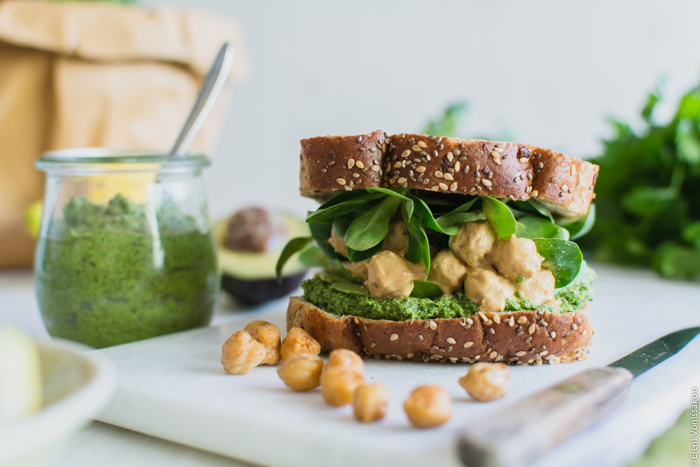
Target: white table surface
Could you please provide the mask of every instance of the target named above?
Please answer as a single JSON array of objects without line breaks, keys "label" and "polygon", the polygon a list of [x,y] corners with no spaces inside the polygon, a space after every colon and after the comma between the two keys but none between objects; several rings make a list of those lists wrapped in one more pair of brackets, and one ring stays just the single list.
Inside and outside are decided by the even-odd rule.
[{"label": "white table surface", "polygon": [[[119,466],[142,467],[162,466],[175,467],[247,467],[251,465],[245,463],[113,426],[93,421],[83,429],[64,446],[55,458],[50,467],[115,467]],[[42,322],[34,294],[32,270],[0,270],[0,325],[13,324],[36,338],[49,338],[48,334]],[[222,296],[218,313],[211,324],[220,324],[240,315],[241,311],[236,311],[233,303]]]},{"label": "white table surface", "polygon": [[[65,445],[55,460],[52,466],[115,466],[120,465],[217,466],[221,465],[242,466],[247,464],[112,426],[93,422]],[[0,324],[11,323],[40,338],[48,337],[39,315],[33,292],[32,276],[30,271],[0,271]],[[650,272],[634,271],[629,272],[601,265],[599,270],[605,278],[618,277],[623,278],[628,282],[635,277],[643,278],[651,289],[661,288],[666,292],[679,293],[675,301],[681,300],[688,321],[687,325],[698,325],[698,319],[691,308],[697,307],[700,289],[697,284],[653,283],[657,281]],[[634,420],[637,425],[654,425],[659,434],[672,423],[680,412],[684,393],[666,394],[667,402],[656,407],[651,420],[649,410],[639,411],[644,420]],[[231,302],[223,298],[213,324],[219,324],[234,320],[242,315]],[[620,339],[628,340],[635,346],[639,344],[631,337],[625,337],[643,330],[633,318],[618,335]],[[674,310],[664,310],[667,319],[658,324],[659,328],[677,329],[680,323],[674,323]],[[637,300],[650,300],[656,303],[661,297],[652,290],[639,290]],[[599,443],[591,437],[594,433],[585,433],[576,438],[582,444]],[[602,294],[623,307],[624,297],[611,297],[607,287],[601,287]],[[609,433],[634,432],[633,427],[609,427]],[[281,299],[263,308],[270,309],[285,307],[286,299]],[[598,341],[599,350],[604,353],[608,343]],[[628,444],[640,444],[639,436],[633,436],[638,441],[628,440]],[[609,462],[610,465],[625,465],[629,458],[624,462]],[[644,446],[638,446],[633,449],[638,453],[643,451]],[[668,403],[669,396],[676,402]],[[679,308],[679,302],[673,308]],[[614,423],[609,420],[606,424]]]}]

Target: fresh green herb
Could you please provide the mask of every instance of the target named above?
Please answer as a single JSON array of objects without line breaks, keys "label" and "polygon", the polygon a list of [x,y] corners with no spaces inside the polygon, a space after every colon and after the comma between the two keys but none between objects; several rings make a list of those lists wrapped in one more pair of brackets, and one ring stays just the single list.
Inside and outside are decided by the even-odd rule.
[{"label": "fresh green herb", "polygon": [[447,107],[443,114],[440,118],[430,121],[426,127],[424,133],[435,136],[441,136],[454,137],[458,136],[457,132],[462,126],[467,113],[468,107],[466,102],[457,102]]},{"label": "fresh green herb", "polygon": [[503,239],[508,239],[511,235],[516,233],[517,229],[517,222],[511,210],[502,202],[490,197],[483,197],[484,213],[486,218],[497,233],[498,238]]},{"label": "fresh green herb", "polygon": [[413,283],[414,287],[411,293],[410,297],[425,298],[437,298],[443,295],[442,291],[438,285],[431,281],[414,281]]},{"label": "fresh green herb", "polygon": [[582,247],[591,249],[596,260],[635,265],[651,265],[665,278],[692,278],[700,275],[700,243],[691,232],[700,220],[700,86],[696,86],[683,96],[673,117],[667,123],[659,123],[653,118],[656,107],[661,98],[661,93],[657,91],[650,94],[641,113],[645,125],[638,130],[625,123],[611,120],[615,135],[604,143],[604,153],[592,161],[600,164],[600,172],[596,185],[597,220],[589,235],[581,243]]},{"label": "fresh green herb", "polygon": [[523,299],[524,297],[524,293],[520,290],[516,290],[514,293],[515,297],[519,299]]},{"label": "fresh green herb", "polygon": [[546,219],[528,216],[520,218],[517,224],[516,236],[522,238],[534,239],[539,238],[556,238],[564,240],[569,240],[569,231],[566,229],[558,225],[553,223]]},{"label": "fresh green herb", "polygon": [[409,241],[407,250],[405,256],[407,260],[417,264],[421,262],[425,265],[426,274],[428,273],[430,266],[430,247],[427,235],[418,218],[414,216],[406,224],[408,237]]},{"label": "fresh green herb", "polygon": [[305,266],[310,268],[313,267],[324,267],[328,264],[325,256],[319,247],[312,245],[302,251],[299,255],[299,261]]},{"label": "fresh green herb", "polygon": [[443,232],[451,236],[457,235],[461,226],[466,223],[487,218],[483,212],[459,212],[457,213],[449,213],[438,218],[437,221],[438,225],[442,228]]},{"label": "fresh green herb", "polygon": [[362,251],[370,249],[382,241],[388,232],[390,223],[401,202],[401,199],[393,196],[387,196],[384,200],[352,221],[347,229],[344,240],[346,246],[355,250]]},{"label": "fresh green herb", "polygon": [[284,265],[291,256],[298,252],[302,251],[312,240],[312,237],[296,237],[288,242],[285,246],[278,259],[275,270],[277,279],[281,284],[282,278],[282,270]]},{"label": "fresh green herb", "polygon": [[354,283],[348,282],[332,282],[330,287],[336,290],[345,293],[353,295],[365,296],[369,296],[368,290],[363,286]]},{"label": "fresh green herb", "polygon": [[564,287],[574,280],[580,271],[583,260],[582,254],[577,244],[566,240],[549,238],[540,238],[532,240],[536,243],[538,253],[545,258],[541,267],[551,270],[555,279],[555,288]]},{"label": "fresh green herb", "polygon": [[347,256],[350,261],[357,263],[365,260],[371,258],[375,254],[380,251],[383,246],[384,242],[384,238],[382,238],[380,242],[376,245],[366,250],[359,251],[351,248],[347,246]]},{"label": "fresh green herb", "polygon": [[564,217],[557,220],[557,224],[565,228],[569,233],[571,237],[570,240],[575,240],[587,234],[592,228],[595,223],[596,215],[596,207],[594,203],[592,203],[589,208],[587,215],[574,217]]}]

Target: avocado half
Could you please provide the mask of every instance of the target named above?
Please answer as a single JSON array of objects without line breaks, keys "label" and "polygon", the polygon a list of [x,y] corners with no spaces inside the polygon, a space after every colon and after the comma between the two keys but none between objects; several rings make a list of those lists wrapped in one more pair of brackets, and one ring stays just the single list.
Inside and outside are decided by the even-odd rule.
[{"label": "avocado half", "polygon": [[[299,262],[298,254],[293,256],[284,266],[282,279],[279,283],[275,274],[275,268],[281,249],[262,252],[254,252],[234,250],[225,247],[225,238],[227,230],[228,218],[215,223],[214,234],[217,245],[219,264],[222,274],[222,288],[233,297],[244,303],[253,305],[262,303],[288,294],[297,288],[305,278],[308,268]],[[284,213],[278,213],[284,225],[285,239],[283,245],[292,238],[311,235],[306,223],[290,214]]]}]

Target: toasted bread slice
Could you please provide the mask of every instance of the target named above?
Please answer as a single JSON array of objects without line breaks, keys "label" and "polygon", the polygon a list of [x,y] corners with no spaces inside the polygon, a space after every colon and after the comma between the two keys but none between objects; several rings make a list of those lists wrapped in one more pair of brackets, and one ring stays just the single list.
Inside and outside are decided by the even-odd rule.
[{"label": "toasted bread slice", "polygon": [[479,313],[469,318],[400,321],[376,320],[350,316],[337,316],[327,312],[308,302],[302,297],[291,297],[287,317],[288,330],[296,326],[304,329],[318,341],[325,352],[340,348],[352,350],[365,358],[369,357],[426,362],[433,361],[448,362],[501,362],[514,365],[522,365],[567,362],[586,358],[593,333],[586,308],[573,312],[560,314],[537,311],[526,311],[491,313]]},{"label": "toasted bread slice", "polygon": [[519,200],[537,199],[554,212],[566,216],[585,215],[594,196],[594,188],[598,173],[598,166],[582,160],[572,158],[550,150],[517,143],[459,139],[412,134],[387,135],[379,130],[365,135],[317,137],[301,140],[300,192],[303,196],[326,200],[338,191],[372,187],[392,187],[397,186],[448,193],[482,195]]}]

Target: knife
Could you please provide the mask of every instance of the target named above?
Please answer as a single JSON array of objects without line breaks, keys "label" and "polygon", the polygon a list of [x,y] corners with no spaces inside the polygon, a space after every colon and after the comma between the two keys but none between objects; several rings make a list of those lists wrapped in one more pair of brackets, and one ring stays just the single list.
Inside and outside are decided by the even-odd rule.
[{"label": "knife", "polygon": [[624,399],[631,380],[674,355],[700,333],[700,326],[674,332],[652,342],[603,368],[587,370],[514,404],[468,428],[461,433],[458,445],[460,460],[468,467],[515,467],[527,465],[557,445],[593,423]]}]

